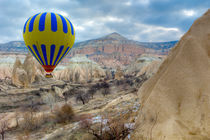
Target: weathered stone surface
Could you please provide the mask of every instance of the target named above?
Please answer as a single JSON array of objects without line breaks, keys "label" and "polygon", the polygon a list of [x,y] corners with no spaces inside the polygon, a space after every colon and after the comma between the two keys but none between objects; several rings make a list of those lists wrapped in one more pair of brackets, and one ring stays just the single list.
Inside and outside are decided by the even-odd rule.
[{"label": "weathered stone surface", "polygon": [[209,87],[210,79],[210,9],[203,16],[195,21],[189,30],[170,53],[168,57],[163,63],[156,74],[142,86],[138,92],[141,106],[137,120],[136,127],[137,127],[132,136],[132,140],[146,140],[144,139],[157,140],[163,139],[168,140],[205,140],[210,139],[210,85]]}]

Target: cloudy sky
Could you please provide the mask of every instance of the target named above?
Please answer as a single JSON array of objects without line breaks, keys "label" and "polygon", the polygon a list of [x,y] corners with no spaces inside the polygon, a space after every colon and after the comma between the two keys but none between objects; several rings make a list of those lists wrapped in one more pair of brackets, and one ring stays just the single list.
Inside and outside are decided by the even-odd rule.
[{"label": "cloudy sky", "polygon": [[22,31],[25,21],[31,16],[40,12],[54,12],[62,14],[71,20],[76,30],[76,42],[100,37],[113,32],[117,32],[130,39],[144,42],[145,41],[153,41],[151,42],[178,40],[190,27],[195,19],[202,15],[210,6],[210,0],[0,0],[0,43],[16,40],[23,40]]}]

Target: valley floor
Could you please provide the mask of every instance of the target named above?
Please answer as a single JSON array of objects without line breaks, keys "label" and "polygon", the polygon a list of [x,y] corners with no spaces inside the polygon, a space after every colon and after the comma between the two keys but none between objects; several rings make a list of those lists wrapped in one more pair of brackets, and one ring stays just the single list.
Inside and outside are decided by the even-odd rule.
[{"label": "valley floor", "polygon": [[[137,95],[137,91],[138,87],[133,79],[129,81],[124,80],[118,81],[114,80],[110,80],[105,82],[109,85],[109,90],[104,93],[104,87],[99,85],[103,85],[103,82],[83,84],[73,84],[61,81],[49,81],[44,84],[34,84],[28,89],[17,88],[12,85],[6,86],[5,81],[2,81],[0,84],[1,89],[0,94],[0,110],[1,122],[7,122],[9,129],[5,130],[5,139],[13,140],[14,139],[26,139],[35,140],[39,139],[48,140],[55,140],[59,139],[64,140],[68,139],[73,140],[87,140],[96,139],[96,137],[92,135],[86,130],[81,127],[81,122],[84,121],[84,116],[91,121],[94,127],[100,123],[104,121],[115,120],[119,120],[123,118],[123,123],[130,129],[129,133],[131,132],[133,128],[138,109],[140,106]],[[71,105],[74,113],[74,118],[72,121],[63,123],[54,123],[53,121],[47,120],[46,123],[41,123],[40,126],[35,129],[28,131],[20,126],[24,121],[24,115],[27,111],[39,116],[45,116],[50,117],[56,109],[66,104]],[[84,98],[85,93],[87,93],[90,88],[94,86],[95,85],[96,89],[94,93],[93,97]],[[85,100],[84,104],[80,99],[77,94],[81,94]],[[141,78],[139,83],[143,83],[146,79]],[[53,95],[53,101],[49,98]],[[129,140],[129,134],[125,138]],[[34,107],[36,111],[32,111],[29,109],[34,109]],[[17,122],[20,123],[17,127]],[[128,83],[133,82],[132,85]]]}]

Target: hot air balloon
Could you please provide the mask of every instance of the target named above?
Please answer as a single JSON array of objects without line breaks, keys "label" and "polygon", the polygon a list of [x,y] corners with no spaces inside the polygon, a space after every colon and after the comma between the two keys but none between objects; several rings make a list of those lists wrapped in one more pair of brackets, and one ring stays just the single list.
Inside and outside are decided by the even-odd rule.
[{"label": "hot air balloon", "polygon": [[52,72],[62,59],[68,54],[74,43],[75,39],[75,31],[73,26],[69,19],[59,14],[46,12],[44,13],[39,13],[29,18],[25,23],[23,30],[23,36],[25,44],[29,50],[36,59],[42,66],[45,69],[46,73],[46,77],[52,77]]}]

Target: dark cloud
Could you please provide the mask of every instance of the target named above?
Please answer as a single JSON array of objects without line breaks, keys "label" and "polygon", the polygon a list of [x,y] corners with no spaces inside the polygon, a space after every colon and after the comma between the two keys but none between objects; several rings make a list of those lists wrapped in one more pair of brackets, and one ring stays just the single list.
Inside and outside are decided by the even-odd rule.
[{"label": "dark cloud", "polygon": [[166,41],[179,39],[190,27],[195,19],[202,15],[208,8],[210,4],[209,0],[138,0],[69,0],[38,0],[34,1],[30,0],[0,0],[0,32],[1,30],[0,38],[0,42],[5,42],[15,40],[22,40],[22,29],[25,22],[30,16],[40,12],[48,11],[62,14],[70,19],[76,28],[76,41],[80,41],[99,37],[112,32],[118,32],[128,38],[141,41]]}]

